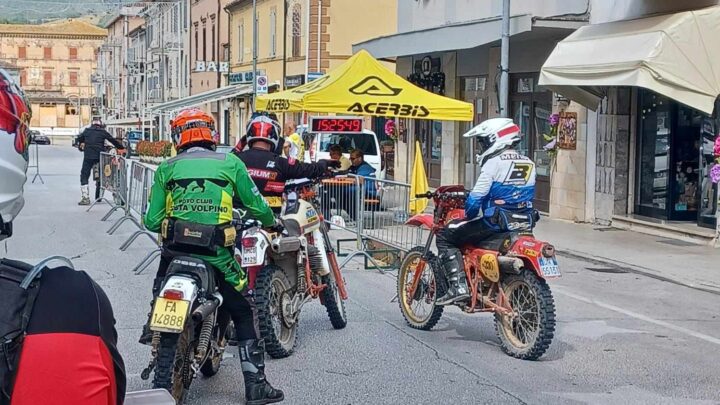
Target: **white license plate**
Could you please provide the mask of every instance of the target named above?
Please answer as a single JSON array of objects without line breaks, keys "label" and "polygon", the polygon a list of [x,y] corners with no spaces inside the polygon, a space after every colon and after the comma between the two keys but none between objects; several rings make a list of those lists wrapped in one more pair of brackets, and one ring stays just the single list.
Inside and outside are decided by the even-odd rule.
[{"label": "white license plate", "polygon": [[540,257],[539,260],[540,268],[542,273],[545,278],[554,278],[561,277],[561,275],[556,257],[545,258],[547,257]]},{"label": "white license plate", "polygon": [[242,253],[242,265],[244,266],[249,265],[253,265],[257,264],[257,248],[255,247],[249,247],[247,248],[243,248]]}]

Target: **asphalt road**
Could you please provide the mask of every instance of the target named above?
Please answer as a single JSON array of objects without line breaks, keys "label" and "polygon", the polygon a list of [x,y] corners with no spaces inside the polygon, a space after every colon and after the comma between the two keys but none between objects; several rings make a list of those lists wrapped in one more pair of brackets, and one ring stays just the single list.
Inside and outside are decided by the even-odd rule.
[{"label": "asphalt road", "polygon": [[[302,313],[297,352],[288,359],[267,361],[267,376],[272,383],[286,392],[286,404],[426,404],[459,403],[720,404],[720,339],[719,296],[574,258],[560,257],[564,278],[550,283],[557,305],[557,333],[548,353],[539,361],[531,362],[512,359],[500,351],[490,315],[466,315],[455,309],[447,310],[434,332],[419,332],[406,327],[397,304],[391,301],[395,293],[395,278],[351,265],[344,272],[349,287],[348,326],[342,331],[333,330],[320,303],[310,303]],[[152,248],[148,240],[139,239],[126,253],[117,248],[134,230],[132,224],[123,225],[115,235],[105,234],[111,224],[100,222],[108,206],[98,206],[88,213],[76,204],[79,198],[80,153],[68,147],[40,146],[40,179],[26,185],[26,206],[16,223],[16,235],[7,242],[7,256],[33,262],[55,253],[72,258],[77,268],[87,270],[105,289],[113,304],[117,320],[120,350],[126,360],[129,390],[148,389],[151,384],[138,376],[149,360],[149,348],[135,343],[149,307],[152,270],[135,277],[129,270]],[[240,364],[233,347],[219,374],[211,379],[200,378],[193,383],[190,404],[242,404],[243,392]],[[706,270],[718,270],[718,263],[707,262]],[[35,169],[28,170],[31,181]]]}]

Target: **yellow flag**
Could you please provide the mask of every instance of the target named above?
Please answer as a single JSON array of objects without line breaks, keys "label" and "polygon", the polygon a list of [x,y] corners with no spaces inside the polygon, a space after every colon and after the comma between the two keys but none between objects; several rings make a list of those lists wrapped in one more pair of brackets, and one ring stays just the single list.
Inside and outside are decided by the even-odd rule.
[{"label": "yellow flag", "polygon": [[410,205],[409,210],[412,215],[422,213],[428,205],[428,200],[423,198],[419,199],[414,196],[417,194],[421,194],[426,193],[429,189],[428,182],[425,171],[420,144],[418,141],[416,141],[415,156],[410,184]]}]

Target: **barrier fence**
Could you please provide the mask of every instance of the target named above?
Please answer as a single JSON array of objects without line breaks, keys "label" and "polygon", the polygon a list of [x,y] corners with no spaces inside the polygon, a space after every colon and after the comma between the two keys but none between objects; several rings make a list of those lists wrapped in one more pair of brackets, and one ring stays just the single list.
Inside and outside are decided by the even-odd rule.
[{"label": "barrier fence", "polygon": [[[126,203],[128,198],[127,175],[127,162],[124,156],[102,152],[100,158],[97,168],[99,179],[96,185],[100,189],[99,198],[96,198],[86,211],[90,211],[97,203],[104,202],[111,206],[110,211],[103,216],[101,220],[106,221],[115,212],[119,210],[126,210]],[[108,199],[105,194],[107,192],[111,193],[112,200]]]},{"label": "barrier fence", "polygon": [[[376,269],[381,272],[398,267],[405,253],[417,246],[421,246],[429,231],[404,225],[411,216],[410,205],[416,199],[410,193],[410,184],[370,177],[350,175],[323,180],[318,186],[321,212],[332,229],[344,232],[347,236],[337,235],[336,242],[339,255],[345,257],[340,266],[344,266],[357,256],[365,256],[365,269]],[[148,201],[156,170],[134,160],[128,168],[124,158],[103,154],[100,161],[104,169],[101,173],[101,183],[103,190],[117,192],[121,198],[124,215],[115,222],[107,232],[112,235],[124,222],[131,221],[138,229],[119,247],[123,251],[127,250],[139,236],[146,235],[158,247],[146,255],[132,271],[140,273],[160,255],[159,243],[156,235],[143,226],[141,219],[147,209]],[[114,207],[106,217],[119,208]],[[354,247],[346,247],[350,242]]]}]

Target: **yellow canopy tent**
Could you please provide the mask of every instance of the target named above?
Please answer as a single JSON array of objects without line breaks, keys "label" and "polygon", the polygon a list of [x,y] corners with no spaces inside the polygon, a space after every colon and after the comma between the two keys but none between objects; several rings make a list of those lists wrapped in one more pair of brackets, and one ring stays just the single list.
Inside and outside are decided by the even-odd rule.
[{"label": "yellow canopy tent", "polygon": [[361,50],[343,64],[319,79],[290,90],[258,96],[255,109],[276,112],[292,112],[305,111],[309,112],[364,115],[418,119],[461,121],[473,121],[473,104],[433,94],[407,81],[385,67],[366,51]]}]

